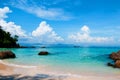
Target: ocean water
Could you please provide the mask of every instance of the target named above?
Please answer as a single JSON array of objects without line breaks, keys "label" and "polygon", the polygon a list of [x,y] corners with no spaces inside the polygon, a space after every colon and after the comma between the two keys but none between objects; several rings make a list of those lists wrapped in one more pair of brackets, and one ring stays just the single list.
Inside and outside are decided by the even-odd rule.
[{"label": "ocean water", "polygon": [[[0,51],[5,50],[11,50],[16,54],[17,58],[13,59],[7,59],[3,60],[3,62],[8,63],[19,65],[33,66],[42,67],[46,68],[46,70],[54,72],[62,73],[69,74],[67,73],[74,74],[88,74],[103,75],[113,75],[120,74],[120,69],[113,68],[108,66],[107,65],[108,62],[112,62],[113,61],[109,59],[109,54],[112,52],[117,52],[120,48],[106,47],[85,47],[80,48],[68,47],[51,47],[47,48],[10,48],[12,49],[1,48]],[[37,54],[41,51],[47,51],[51,54],[44,56],[40,56]]]}]

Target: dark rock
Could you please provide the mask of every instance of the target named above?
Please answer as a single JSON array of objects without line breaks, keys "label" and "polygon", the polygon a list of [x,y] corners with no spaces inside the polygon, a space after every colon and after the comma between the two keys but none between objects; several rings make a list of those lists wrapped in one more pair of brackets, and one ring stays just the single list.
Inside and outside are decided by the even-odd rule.
[{"label": "dark rock", "polygon": [[109,57],[114,60],[120,60],[120,52],[115,53],[114,51],[112,54],[111,53]]},{"label": "dark rock", "polygon": [[117,68],[120,68],[120,60],[116,60],[115,65],[113,65]]},{"label": "dark rock", "polygon": [[4,59],[11,58],[16,58],[16,55],[11,51],[4,51],[0,52],[0,59]]},{"label": "dark rock", "polygon": [[114,61],[113,65],[112,63],[108,63],[108,66],[112,66],[116,68],[120,68],[120,51],[116,52],[117,53],[113,52],[112,55],[111,53],[109,57],[113,60],[114,60]]},{"label": "dark rock", "polygon": [[40,48],[47,48],[45,46],[41,46]]},{"label": "dark rock", "polygon": [[106,64],[109,66],[114,66],[114,64],[110,63]]},{"label": "dark rock", "polygon": [[34,46],[20,46],[20,48],[37,48]]},{"label": "dark rock", "polygon": [[39,55],[46,55],[50,54],[46,51],[42,51],[37,54]]},{"label": "dark rock", "polygon": [[79,48],[81,46],[74,46],[74,48]]}]

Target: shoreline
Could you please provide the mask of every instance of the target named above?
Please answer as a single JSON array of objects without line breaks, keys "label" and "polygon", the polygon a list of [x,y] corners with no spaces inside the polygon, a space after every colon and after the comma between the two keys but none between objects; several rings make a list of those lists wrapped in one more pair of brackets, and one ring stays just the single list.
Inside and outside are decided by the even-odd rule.
[{"label": "shoreline", "polygon": [[38,68],[34,66],[32,66],[28,68],[28,66],[22,66],[22,67],[18,65],[19,66],[13,66],[15,65],[11,64],[10,65],[5,63],[0,60],[0,79],[5,78],[7,79],[9,76],[9,79],[14,79],[12,80],[17,79],[21,79],[19,78],[23,79],[21,78],[25,79],[23,78],[27,79],[31,79],[44,80],[52,80],[50,79],[55,80],[119,80],[120,78],[120,76],[119,75],[107,76],[101,76],[95,75],[91,76],[87,75],[81,75],[65,74],[57,74],[53,73],[55,74],[46,71],[44,70],[42,69],[44,68]]}]

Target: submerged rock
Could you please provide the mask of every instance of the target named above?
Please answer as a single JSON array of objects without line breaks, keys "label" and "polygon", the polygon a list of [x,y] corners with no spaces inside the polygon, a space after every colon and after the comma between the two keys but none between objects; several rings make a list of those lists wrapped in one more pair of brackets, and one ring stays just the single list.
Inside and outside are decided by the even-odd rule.
[{"label": "submerged rock", "polygon": [[40,48],[47,48],[45,46],[41,46]]},{"label": "submerged rock", "polygon": [[11,51],[1,51],[0,54],[0,59],[4,59],[11,58],[16,58],[16,55]]},{"label": "submerged rock", "polygon": [[110,63],[106,64],[109,66],[114,66],[114,64]]},{"label": "submerged rock", "polygon": [[50,54],[46,51],[42,51],[37,54],[39,55],[46,55]]},{"label": "submerged rock", "polygon": [[80,48],[80,46],[74,46],[74,48]]}]

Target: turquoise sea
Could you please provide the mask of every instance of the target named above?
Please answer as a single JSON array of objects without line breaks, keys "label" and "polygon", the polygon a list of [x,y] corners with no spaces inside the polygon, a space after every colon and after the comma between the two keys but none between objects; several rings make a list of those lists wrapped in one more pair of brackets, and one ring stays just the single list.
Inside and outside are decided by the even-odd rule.
[{"label": "turquoise sea", "polygon": [[[109,54],[112,52],[117,52],[120,48],[118,47],[80,47],[76,48],[72,47],[50,47],[46,48],[13,48],[11,49],[1,48],[0,51],[5,50],[11,50],[16,54],[17,58],[13,59],[6,59],[2,62],[9,63],[17,65],[35,66],[40,66],[44,67],[50,71],[55,72],[63,73],[68,74],[68,73],[73,74],[85,74],[92,75],[90,74],[107,75],[120,74],[120,70],[118,69],[107,66],[108,61],[109,62],[111,62],[113,61],[109,59]],[[41,51],[47,51],[51,54],[44,56],[40,56],[37,54]]]}]

